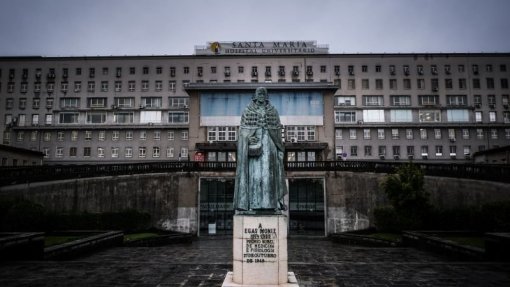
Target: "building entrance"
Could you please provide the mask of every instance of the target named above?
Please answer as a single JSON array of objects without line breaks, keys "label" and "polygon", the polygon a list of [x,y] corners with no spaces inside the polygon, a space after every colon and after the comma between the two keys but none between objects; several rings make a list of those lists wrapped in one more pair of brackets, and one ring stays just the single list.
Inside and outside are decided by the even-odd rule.
[{"label": "building entrance", "polygon": [[202,178],[200,181],[200,235],[232,234],[233,224],[233,214],[234,216],[233,204],[234,184],[235,180],[232,178]]},{"label": "building entrance", "polygon": [[291,234],[303,234],[324,235],[325,222],[324,221],[324,183],[323,179],[317,178],[301,178],[295,179],[291,178],[289,181],[289,224]]}]

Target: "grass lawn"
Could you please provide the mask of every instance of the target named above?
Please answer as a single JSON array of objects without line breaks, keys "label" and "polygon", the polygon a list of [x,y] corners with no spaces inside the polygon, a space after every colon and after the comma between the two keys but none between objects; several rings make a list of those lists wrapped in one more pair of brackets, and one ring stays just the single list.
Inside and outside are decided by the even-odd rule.
[{"label": "grass lawn", "polygon": [[395,233],[372,233],[367,235],[370,237],[391,241],[392,241],[396,242],[401,241],[401,234]]},{"label": "grass lawn", "polygon": [[461,245],[465,245],[480,248],[485,249],[485,241],[483,237],[469,236],[441,236],[441,238],[452,241],[456,243]]},{"label": "grass lawn", "polygon": [[51,236],[45,236],[45,247],[49,247],[51,246],[58,245],[72,241],[82,238],[84,236],[53,236],[49,235]]},{"label": "grass lawn", "polygon": [[138,233],[128,234],[124,235],[124,241],[130,241],[144,239],[154,237],[156,237],[160,235],[156,233],[145,232],[147,233]]}]

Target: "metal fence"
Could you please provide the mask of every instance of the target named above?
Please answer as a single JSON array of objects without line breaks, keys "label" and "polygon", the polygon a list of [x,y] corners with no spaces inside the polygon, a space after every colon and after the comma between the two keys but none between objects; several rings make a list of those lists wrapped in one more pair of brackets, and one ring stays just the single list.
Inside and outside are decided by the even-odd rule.
[{"label": "metal fence", "polygon": [[[177,172],[194,172],[207,171],[212,172],[235,171],[236,162],[210,162],[170,161],[168,162],[113,164],[52,165],[21,167],[6,167],[0,168],[0,186],[25,183],[106,176]],[[510,183],[510,166],[496,165],[460,164],[442,163],[421,163],[416,163],[424,171],[425,175],[434,176],[496,181]],[[360,161],[317,161],[313,162],[286,162],[286,171],[341,171],[364,172],[391,173],[408,162]]]}]

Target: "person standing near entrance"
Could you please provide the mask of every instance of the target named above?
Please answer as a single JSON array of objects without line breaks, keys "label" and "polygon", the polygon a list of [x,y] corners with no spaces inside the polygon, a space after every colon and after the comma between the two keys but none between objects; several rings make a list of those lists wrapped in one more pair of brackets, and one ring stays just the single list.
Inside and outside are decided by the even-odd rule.
[{"label": "person standing near entrance", "polygon": [[267,89],[263,87],[258,87],[251,102],[242,114],[237,149],[237,165],[234,198],[234,209],[241,213],[265,213],[270,212],[279,213],[287,208],[282,200],[287,192],[285,181],[283,161],[284,155],[284,145],[282,141],[281,132],[282,127],[277,109],[269,101]]}]

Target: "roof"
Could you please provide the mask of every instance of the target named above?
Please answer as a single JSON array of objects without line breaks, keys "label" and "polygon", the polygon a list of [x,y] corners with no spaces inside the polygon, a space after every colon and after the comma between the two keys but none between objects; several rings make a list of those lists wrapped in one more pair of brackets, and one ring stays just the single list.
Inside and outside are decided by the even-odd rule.
[{"label": "roof", "polygon": [[478,156],[492,154],[504,152],[510,152],[510,145],[506,146],[490,149],[482,151],[475,152],[473,155],[474,156]]},{"label": "roof", "polygon": [[44,155],[45,154],[39,151],[35,151],[27,149],[11,146],[0,144],[0,151],[14,152],[17,153],[26,154],[30,154],[35,156],[39,156],[43,157]]}]

